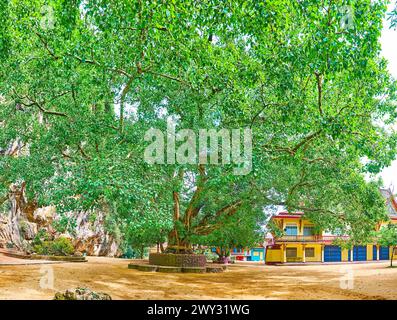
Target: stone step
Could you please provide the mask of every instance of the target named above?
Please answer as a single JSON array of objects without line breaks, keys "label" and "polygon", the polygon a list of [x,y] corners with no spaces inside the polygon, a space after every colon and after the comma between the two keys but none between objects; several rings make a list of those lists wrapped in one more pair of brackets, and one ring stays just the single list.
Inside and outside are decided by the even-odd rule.
[{"label": "stone step", "polygon": [[167,266],[158,266],[157,270],[158,272],[171,273],[177,273],[182,272],[182,268],[181,267]]},{"label": "stone step", "polygon": [[154,272],[158,271],[158,266],[154,265],[144,265],[142,264],[137,266],[137,270],[142,271],[150,272]]},{"label": "stone step", "polygon": [[206,272],[206,268],[204,267],[183,267],[182,270],[183,273],[204,273]]}]

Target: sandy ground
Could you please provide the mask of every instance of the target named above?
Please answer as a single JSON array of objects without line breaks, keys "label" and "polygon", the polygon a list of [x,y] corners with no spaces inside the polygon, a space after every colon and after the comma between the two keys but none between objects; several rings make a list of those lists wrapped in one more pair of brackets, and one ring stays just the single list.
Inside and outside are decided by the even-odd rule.
[{"label": "sandy ground", "polygon": [[107,258],[96,258],[90,257],[88,263],[70,263],[35,265],[6,265],[0,266],[0,299],[52,299],[56,291],[81,286],[89,287],[93,290],[107,292],[115,299],[311,299],[397,299],[397,269],[387,268],[388,262],[365,264],[342,265],[278,266],[248,265],[241,265],[233,266],[226,272],[219,274],[179,274],[149,273],[127,269],[128,260]]}]

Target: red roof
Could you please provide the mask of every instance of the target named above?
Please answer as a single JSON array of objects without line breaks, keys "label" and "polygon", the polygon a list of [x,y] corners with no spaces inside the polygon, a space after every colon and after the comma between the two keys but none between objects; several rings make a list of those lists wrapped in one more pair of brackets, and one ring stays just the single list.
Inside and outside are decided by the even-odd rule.
[{"label": "red roof", "polygon": [[276,215],[272,216],[272,220],[274,218],[300,218],[305,214],[302,212],[296,212],[290,213],[286,211],[281,211],[283,212],[280,212]]}]

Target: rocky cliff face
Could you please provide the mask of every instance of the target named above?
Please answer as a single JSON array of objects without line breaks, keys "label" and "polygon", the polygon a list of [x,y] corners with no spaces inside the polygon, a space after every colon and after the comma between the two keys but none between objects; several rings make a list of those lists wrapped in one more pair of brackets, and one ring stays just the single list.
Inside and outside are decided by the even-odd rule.
[{"label": "rocky cliff face", "polygon": [[76,250],[88,255],[111,256],[119,256],[119,246],[116,240],[106,231],[104,226],[105,218],[105,213],[101,212],[95,212],[94,219],[89,218],[92,213],[84,212],[70,212],[66,214],[66,218],[75,221],[75,225],[72,234],[61,234],[56,231],[53,226],[53,222],[60,218],[56,211],[56,207],[51,207],[38,208],[36,204],[28,201],[25,196],[25,184],[20,185],[22,186],[14,185],[10,186],[9,199],[9,210],[0,215],[0,247],[7,248],[14,248],[23,251],[29,251],[31,241],[40,229],[45,229],[48,234],[55,238],[61,236],[70,238]]}]

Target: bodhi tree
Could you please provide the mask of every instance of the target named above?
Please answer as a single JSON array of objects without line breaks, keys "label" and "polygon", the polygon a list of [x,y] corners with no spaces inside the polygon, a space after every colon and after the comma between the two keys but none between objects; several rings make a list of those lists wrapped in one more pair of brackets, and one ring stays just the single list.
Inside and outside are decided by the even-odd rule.
[{"label": "bodhi tree", "polygon": [[266,223],[262,220],[258,220],[255,215],[247,216],[245,211],[241,210],[229,218],[225,218],[225,222],[222,222],[222,227],[205,236],[200,236],[196,238],[192,238],[192,242],[215,248],[217,248],[215,252],[218,257],[218,262],[223,263],[228,263],[231,252],[234,248],[246,248],[259,247],[263,246],[264,240],[263,235],[263,231],[260,227]]},{"label": "bodhi tree", "polygon": [[[379,38],[386,7],[382,1],[350,1],[352,20],[345,24],[345,1],[223,1],[165,1],[123,0],[111,2],[102,0],[72,1],[15,0],[3,2],[1,36],[1,69],[0,147],[4,150],[16,140],[29,150],[28,155],[16,157],[5,155],[0,157],[1,192],[5,195],[11,182],[26,182],[28,197],[41,205],[55,204],[60,211],[100,208],[107,211],[124,235],[133,235],[136,226],[154,242],[153,228],[166,237],[169,252],[190,252],[192,243],[233,230],[238,215],[240,225],[252,229],[252,216],[258,222],[263,220],[263,208],[269,205],[282,205],[291,210],[304,210],[309,218],[327,228],[342,228],[355,237],[362,237],[361,227],[372,228],[375,222],[387,217],[377,183],[366,183],[363,173],[377,173],[394,159],[397,139],[391,125],[395,122],[396,84],[388,73],[386,61],[380,57]],[[143,138],[150,128],[165,131],[170,120],[178,130],[189,129],[196,133],[201,129],[252,129],[252,166],[247,174],[235,175],[236,163],[217,165],[202,163],[167,163],[172,154],[165,154],[166,164],[147,163],[144,159],[145,149],[151,144]],[[187,142],[177,140],[177,148]]]}]

